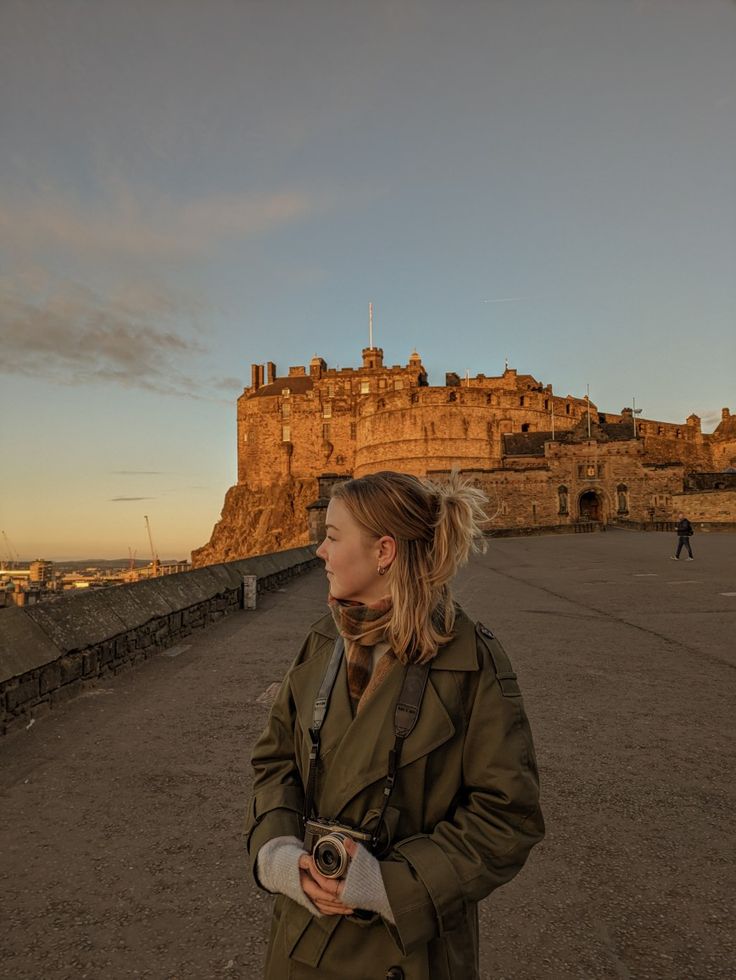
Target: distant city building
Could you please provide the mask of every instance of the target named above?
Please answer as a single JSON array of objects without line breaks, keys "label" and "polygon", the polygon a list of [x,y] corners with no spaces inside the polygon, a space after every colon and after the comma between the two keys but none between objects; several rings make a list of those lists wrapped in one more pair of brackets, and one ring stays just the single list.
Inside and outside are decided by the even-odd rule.
[{"label": "distant city building", "polygon": [[31,583],[43,585],[50,581],[53,575],[53,562],[42,559],[38,559],[30,563],[29,570],[30,572],[29,579]]}]

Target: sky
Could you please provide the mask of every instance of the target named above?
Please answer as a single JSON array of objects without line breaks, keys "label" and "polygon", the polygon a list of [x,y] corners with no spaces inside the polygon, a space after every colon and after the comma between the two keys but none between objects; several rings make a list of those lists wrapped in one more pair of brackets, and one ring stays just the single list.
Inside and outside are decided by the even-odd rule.
[{"label": "sky", "polygon": [[52,0],[3,0],[0,9],[0,527],[21,558],[150,557],[143,515],[147,514],[160,557],[183,558],[208,540],[236,474],[236,402],[255,362],[276,361],[279,375],[319,354],[332,366],[357,366],[368,339],[368,302],[374,303],[374,338],[389,364],[404,363],[416,347],[434,384],[443,384],[445,372],[500,374],[506,361],[560,393],[591,397],[601,411],[617,412],[635,398],[645,418],[678,421],[695,411],[712,432],[724,405],[736,409],[736,4],[728,0],[370,0],[251,0]]}]

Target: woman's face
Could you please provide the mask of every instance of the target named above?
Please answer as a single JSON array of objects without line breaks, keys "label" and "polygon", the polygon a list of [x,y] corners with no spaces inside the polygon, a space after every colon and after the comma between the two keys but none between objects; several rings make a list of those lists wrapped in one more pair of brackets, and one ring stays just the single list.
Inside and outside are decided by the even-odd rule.
[{"label": "woman's face", "polygon": [[[316,553],[325,563],[331,595],[337,599],[348,599],[365,603],[375,602],[388,594],[388,580],[391,562],[395,559],[396,548],[395,541],[388,536],[372,540],[358,525],[343,502],[338,499],[331,499],[328,505],[326,519],[326,536]],[[389,569],[383,577],[378,574],[378,564]]]}]

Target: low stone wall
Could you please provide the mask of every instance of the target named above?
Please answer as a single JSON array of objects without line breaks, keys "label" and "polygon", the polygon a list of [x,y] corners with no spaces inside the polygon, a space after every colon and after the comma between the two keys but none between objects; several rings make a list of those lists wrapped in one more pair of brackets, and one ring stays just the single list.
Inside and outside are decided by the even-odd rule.
[{"label": "low stone wall", "polygon": [[[613,526],[642,531],[655,531],[675,533],[677,526],[677,521],[665,521],[659,520],[644,522],[627,519],[617,519],[613,524]],[[695,531],[706,533],[711,532],[736,532],[736,522],[697,521],[691,519],[691,523]]]},{"label": "low stone wall", "polygon": [[243,607],[243,577],[255,574],[259,593],[275,588],[318,563],[313,545],[110,588],[72,595],[60,601],[0,609],[0,735],[24,727],[62,703],[96,685],[104,675],[116,674],[176,643],[196,629],[200,629]]},{"label": "low stone wall", "polygon": [[[712,489],[690,490],[680,493],[672,493],[671,504],[673,514],[684,513],[692,523],[716,524],[736,524],[736,486],[732,489]],[[722,481],[726,480],[731,474],[720,474]]]},{"label": "low stone wall", "polygon": [[488,528],[484,533],[486,537],[495,538],[503,537],[534,536],[557,534],[588,533],[601,532],[606,530],[606,524],[592,521],[553,525],[541,525],[525,527]]}]

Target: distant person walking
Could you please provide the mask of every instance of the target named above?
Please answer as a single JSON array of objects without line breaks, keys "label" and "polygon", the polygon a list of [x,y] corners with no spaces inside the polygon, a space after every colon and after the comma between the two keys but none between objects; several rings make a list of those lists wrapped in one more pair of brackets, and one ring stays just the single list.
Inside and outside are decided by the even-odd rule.
[{"label": "distant person walking", "polygon": [[689,555],[688,560],[693,560],[693,555],[690,541],[690,537],[694,534],[692,525],[684,515],[680,513],[676,531],[678,538],[678,543],[675,555],[671,557],[678,561],[683,546],[686,547]]}]

